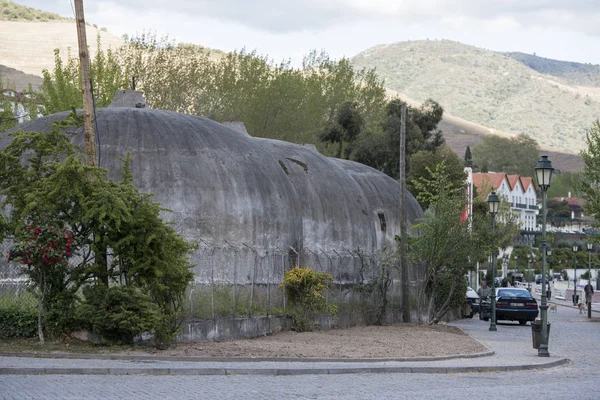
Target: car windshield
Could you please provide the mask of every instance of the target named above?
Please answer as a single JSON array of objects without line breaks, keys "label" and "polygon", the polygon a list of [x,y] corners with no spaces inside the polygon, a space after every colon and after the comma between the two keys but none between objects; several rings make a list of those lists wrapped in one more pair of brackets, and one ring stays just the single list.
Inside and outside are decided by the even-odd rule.
[{"label": "car windshield", "polygon": [[518,298],[531,299],[532,297],[530,293],[526,290],[512,289],[499,289],[497,293],[498,298],[499,297],[512,298]]}]

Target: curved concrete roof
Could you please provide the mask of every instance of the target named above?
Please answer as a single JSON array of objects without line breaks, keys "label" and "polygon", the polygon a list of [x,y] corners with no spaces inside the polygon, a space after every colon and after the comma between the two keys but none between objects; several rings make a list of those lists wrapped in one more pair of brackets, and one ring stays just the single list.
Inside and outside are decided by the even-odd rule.
[{"label": "curved concrete roof", "polygon": [[[155,199],[173,212],[163,214],[186,239],[197,242],[203,240],[222,247],[227,242],[239,245],[243,243],[263,249],[288,247],[345,251],[360,249],[369,252],[393,243],[394,235],[399,233],[398,203],[399,185],[395,180],[376,170],[358,163],[326,157],[306,147],[282,141],[250,137],[208,119],[166,111],[141,108],[108,108],[97,110],[97,120],[101,166],[108,169],[110,178],[119,180],[121,168],[120,157],[129,149],[133,158],[132,166],[135,182],[142,191],[155,193]],[[31,131],[49,131],[50,123],[68,116],[66,112],[45,117],[20,125],[20,129]],[[410,223],[422,215],[422,210],[412,195],[406,191],[407,215]],[[80,128],[73,142],[83,147],[83,136]],[[0,148],[6,144],[6,138],[0,138]]]}]

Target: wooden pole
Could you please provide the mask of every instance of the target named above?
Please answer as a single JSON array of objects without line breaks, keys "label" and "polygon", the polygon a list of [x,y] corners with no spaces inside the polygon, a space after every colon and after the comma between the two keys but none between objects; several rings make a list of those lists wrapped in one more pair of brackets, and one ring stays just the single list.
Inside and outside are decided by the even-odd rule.
[{"label": "wooden pole", "polygon": [[399,198],[400,218],[400,236],[401,240],[400,245],[401,271],[402,308],[402,318],[403,322],[411,322],[410,309],[408,261],[407,253],[408,243],[406,221],[406,207],[405,202],[406,180],[406,159],[406,148],[405,144],[406,136],[406,113],[407,115],[406,103],[403,103],[401,107],[400,151],[399,173],[400,183],[400,194]]},{"label": "wooden pole", "polygon": [[91,166],[97,166],[97,162],[95,142],[95,137],[92,120],[93,111],[91,86],[90,79],[90,67],[89,54],[87,45],[86,30],[83,5],[83,0],[74,0],[75,8],[77,30],[80,65],[80,71],[83,96],[84,135],[85,135],[86,150],[88,158],[88,164]]}]

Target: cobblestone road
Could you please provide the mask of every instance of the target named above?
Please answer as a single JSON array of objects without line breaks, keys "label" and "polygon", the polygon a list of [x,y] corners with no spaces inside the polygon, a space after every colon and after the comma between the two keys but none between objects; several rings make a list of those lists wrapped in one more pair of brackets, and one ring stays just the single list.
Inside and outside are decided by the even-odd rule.
[{"label": "cobblestone road", "polygon": [[[171,399],[363,399],[464,399],[469,398],[504,399],[510,398],[527,399],[600,399],[600,351],[594,347],[600,340],[600,322],[591,322],[573,309],[560,306],[558,314],[550,314],[551,323],[550,351],[553,356],[568,357],[573,361],[567,366],[541,370],[500,373],[448,374],[372,374],[317,376],[122,376],[13,376],[0,376],[0,398],[13,399],[146,399],[150,398]],[[531,327],[508,323],[498,325],[498,332],[488,332],[488,323],[475,319],[459,321],[455,324],[498,351],[498,357],[510,357],[515,354],[536,354],[531,345]]]}]

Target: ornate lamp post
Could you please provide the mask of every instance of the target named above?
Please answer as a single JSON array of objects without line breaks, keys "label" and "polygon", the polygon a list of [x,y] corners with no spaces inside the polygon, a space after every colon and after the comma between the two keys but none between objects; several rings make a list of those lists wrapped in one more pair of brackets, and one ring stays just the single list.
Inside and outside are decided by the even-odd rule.
[{"label": "ornate lamp post", "polygon": [[498,211],[500,202],[499,198],[493,190],[489,195],[487,201],[492,221],[492,271],[491,294],[491,318],[489,330],[492,331],[497,331],[496,322],[496,304],[495,281],[496,274],[495,237],[495,217]]},{"label": "ornate lamp post", "polygon": [[541,337],[540,346],[538,350],[538,356],[549,357],[548,344],[547,308],[548,310],[546,287],[546,249],[547,245],[546,236],[546,227],[547,209],[546,204],[547,190],[551,184],[552,174],[554,169],[547,155],[543,155],[536,165],[535,170],[538,184],[542,192],[542,240],[541,244],[542,250],[542,276],[541,313]]},{"label": "ornate lamp post", "polygon": [[[592,286],[591,285],[592,280],[591,279],[591,253],[593,248],[593,244],[590,242],[587,243],[588,255],[588,285]],[[588,318],[591,319],[591,315],[592,311],[591,309],[592,305],[591,299],[590,297],[590,301],[587,305],[588,314]]]},{"label": "ornate lamp post", "polygon": [[578,249],[578,247],[577,243],[572,244],[572,248],[574,255],[574,285],[573,302],[573,306],[577,305],[577,262],[576,253]]}]

